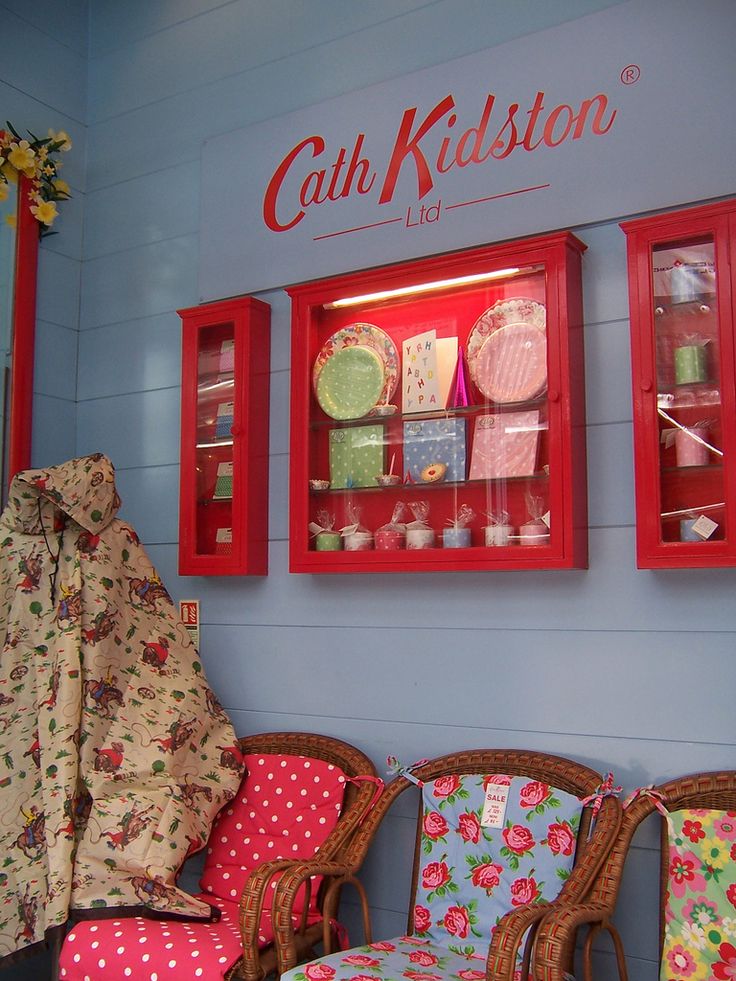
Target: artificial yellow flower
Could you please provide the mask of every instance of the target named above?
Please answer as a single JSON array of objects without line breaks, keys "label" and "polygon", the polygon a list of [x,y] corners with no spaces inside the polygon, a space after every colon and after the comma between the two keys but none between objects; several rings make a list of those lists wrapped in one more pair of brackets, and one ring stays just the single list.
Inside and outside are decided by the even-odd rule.
[{"label": "artificial yellow flower", "polygon": [[5,220],[6,224],[13,229],[17,228],[16,227],[16,215],[6,215]]},{"label": "artificial yellow flower", "polygon": [[56,173],[55,168],[52,164],[48,164],[42,169],[42,173],[47,176],[52,176]]},{"label": "artificial yellow flower", "polygon": [[44,201],[31,207],[31,212],[38,221],[47,226],[50,226],[58,215],[56,204],[52,201]]},{"label": "artificial yellow flower", "polygon": [[56,192],[61,195],[70,196],[70,188],[67,182],[60,178],[56,178],[53,182],[53,186]]},{"label": "artificial yellow flower", "polygon": [[30,146],[28,140],[23,140],[11,144],[8,160],[11,165],[28,176],[33,176],[36,168],[35,152]]},{"label": "artificial yellow flower", "polygon": [[0,202],[7,200],[9,193],[9,189],[8,184],[4,181],[0,181]]},{"label": "artificial yellow flower", "polygon": [[61,144],[59,148],[60,152],[65,152],[71,149],[72,143],[66,132],[62,130],[57,132],[51,129],[48,130],[48,135],[52,142]]},{"label": "artificial yellow flower", "polygon": [[11,164],[6,161],[0,168],[0,172],[7,181],[12,184],[18,184],[18,172]]}]

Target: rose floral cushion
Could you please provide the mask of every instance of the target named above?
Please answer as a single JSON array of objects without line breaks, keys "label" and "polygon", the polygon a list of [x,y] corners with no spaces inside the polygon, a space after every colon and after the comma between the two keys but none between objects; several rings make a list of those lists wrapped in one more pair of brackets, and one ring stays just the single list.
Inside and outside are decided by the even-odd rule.
[{"label": "rose floral cushion", "polygon": [[[554,899],[572,869],[582,807],[578,798],[535,780],[498,774],[486,776],[473,774],[444,776],[423,786],[423,820],[420,864],[413,914],[414,934],[327,956],[283,975],[282,981],[442,981],[482,981],[492,933],[501,917],[509,911],[526,904]],[[489,795],[506,803],[491,803],[490,813],[485,799]]]},{"label": "rose floral cushion", "polygon": [[736,811],[702,810],[681,810],[669,814],[669,862],[668,887],[665,908],[665,935],[660,971],[660,981],[732,981],[736,976]]},{"label": "rose floral cushion", "polygon": [[[292,755],[252,754],[243,756],[247,773],[235,798],[220,812],[212,828],[198,897],[221,911],[220,922],[156,921],[140,917],[79,922],[65,939],[60,960],[60,978],[64,981],[149,981],[195,981],[221,978],[243,955],[239,923],[239,901],[247,875],[265,861],[290,858],[297,860],[311,858],[335,826],[342,806],[346,777],[339,767],[318,760]],[[259,943],[265,947],[274,937],[268,908],[260,922]],[[312,883],[308,924],[321,918],[315,904],[319,882]],[[295,920],[303,908],[303,895],[296,897]]]}]

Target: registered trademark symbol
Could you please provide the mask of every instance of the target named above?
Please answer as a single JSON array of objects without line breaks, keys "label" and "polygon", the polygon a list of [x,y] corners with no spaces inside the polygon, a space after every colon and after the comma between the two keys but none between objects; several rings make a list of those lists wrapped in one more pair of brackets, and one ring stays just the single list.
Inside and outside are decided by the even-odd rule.
[{"label": "registered trademark symbol", "polygon": [[639,79],[641,74],[640,68],[635,64],[629,64],[620,72],[620,79],[622,83],[628,85],[636,83]]}]

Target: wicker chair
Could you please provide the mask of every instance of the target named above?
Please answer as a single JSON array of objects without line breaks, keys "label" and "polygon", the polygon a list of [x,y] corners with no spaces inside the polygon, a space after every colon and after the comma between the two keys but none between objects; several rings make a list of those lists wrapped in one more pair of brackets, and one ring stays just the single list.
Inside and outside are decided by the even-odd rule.
[{"label": "wicker chair", "polygon": [[[639,792],[625,809],[619,834],[585,902],[567,906],[544,920],[539,929],[534,956],[534,976],[537,981],[563,981],[564,975],[571,972],[578,930],[585,925],[589,928],[582,949],[583,981],[592,981],[592,963],[593,941],[602,932],[609,933],[613,943],[620,981],[627,981],[628,975],[624,947],[618,931],[612,920],[621,884],[624,867],[633,836],[642,821],[656,810],[672,812],[688,809],[736,810],[736,770],[698,774],[672,780],[657,787],[647,788]],[[661,830],[660,918],[660,958],[664,941],[665,913],[669,867],[668,829],[666,818],[662,813]]]},{"label": "wicker chair", "polygon": [[[288,918],[281,908],[279,897],[284,899],[284,910],[288,908],[288,898],[304,879],[318,871],[333,878],[325,896],[323,911],[326,923],[334,916],[341,887],[349,882],[356,885],[361,901],[366,945],[372,945],[372,933],[365,891],[355,877],[379,825],[398,797],[419,781],[436,789],[438,778],[497,775],[517,776],[570,794],[579,800],[597,794],[602,784],[602,776],[587,767],[559,757],[533,752],[510,750],[477,750],[454,753],[416,766],[406,775],[400,775],[392,781],[355,836],[347,851],[347,861],[295,866],[281,879],[275,904],[276,930],[288,928]],[[569,845],[576,851],[573,867],[555,898],[547,902],[534,901],[515,904],[507,911],[494,931],[490,948],[486,951],[493,922],[478,922],[478,931],[486,938],[481,961],[474,959],[474,965],[483,967],[487,981],[513,981],[523,943],[524,957],[522,969],[528,968],[532,938],[536,926],[550,910],[585,899],[619,829],[621,808],[618,799],[608,796],[603,799],[595,825],[591,832],[591,808],[583,809],[577,836]],[[421,933],[415,920],[416,900],[421,865],[426,861],[425,812],[420,798],[408,925],[408,934]],[[388,948],[385,942],[335,956],[357,965],[375,962],[367,968],[369,975],[374,969],[383,981],[393,977],[391,966],[378,965],[377,959]],[[319,960],[290,974],[289,981],[333,976],[334,965]],[[329,937],[325,934],[325,950],[329,951]],[[435,965],[431,970],[436,974],[441,968]]]},{"label": "wicker chair", "polygon": [[[223,913],[221,923],[213,925],[138,918],[82,922],[71,930],[62,950],[62,976],[70,981],[95,976],[100,949],[118,949],[120,976],[192,979],[201,977],[258,981],[281,964],[292,966],[314,955],[313,945],[339,926],[334,919],[322,926],[323,897],[330,885],[329,872],[322,876],[314,894],[312,881],[305,882],[300,892],[279,893],[279,929],[277,936],[270,929],[278,879],[296,862],[312,855],[314,838],[324,838],[309,861],[324,864],[340,860],[383,786],[371,761],[361,751],[338,739],[307,733],[267,733],[240,738],[239,747],[252,766],[237,797],[218,814],[209,843],[199,897],[217,905]],[[249,836],[248,817],[253,827],[263,824],[263,856],[247,853],[257,839]],[[263,862],[270,847],[296,850],[296,857]],[[277,821],[277,805],[298,824],[265,826],[268,820]],[[125,962],[134,950],[139,961]],[[223,902],[222,884],[227,887],[227,902]],[[112,969],[108,957],[105,977]],[[316,831],[304,831],[310,822]],[[288,843],[280,837],[286,829]],[[313,789],[302,790],[302,781]]]}]

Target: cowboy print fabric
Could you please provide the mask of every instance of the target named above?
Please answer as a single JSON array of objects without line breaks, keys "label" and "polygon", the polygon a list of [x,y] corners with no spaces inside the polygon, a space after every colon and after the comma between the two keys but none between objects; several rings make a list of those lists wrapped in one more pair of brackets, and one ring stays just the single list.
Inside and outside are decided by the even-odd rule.
[{"label": "cowboy print fabric", "polygon": [[185,857],[203,846],[217,811],[236,794],[243,769],[231,724],[207,683],[197,654],[166,590],[132,529],[115,516],[119,505],[111,461],[99,453],[44,470],[27,471],[16,476],[0,524],[0,636],[4,636],[0,678],[0,961],[44,939],[46,932],[64,924],[71,910],[148,910],[168,916],[208,917],[209,906],[176,888],[175,877]]},{"label": "cowboy print fabric", "polygon": [[382,941],[314,961],[283,976],[283,981],[474,981],[486,978],[486,960],[493,932],[500,918],[515,907],[554,899],[572,870],[582,805],[576,797],[538,781],[504,775],[449,775],[424,784],[421,857],[413,911],[413,934]]}]

